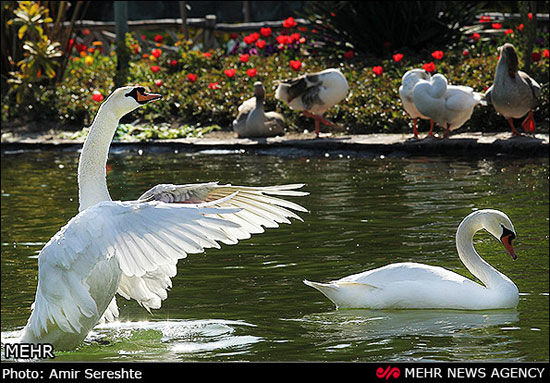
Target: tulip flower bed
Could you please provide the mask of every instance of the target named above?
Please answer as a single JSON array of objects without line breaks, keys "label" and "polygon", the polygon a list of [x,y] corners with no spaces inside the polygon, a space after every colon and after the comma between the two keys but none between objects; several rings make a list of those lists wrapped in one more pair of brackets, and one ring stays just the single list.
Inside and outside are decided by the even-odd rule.
[{"label": "tulip flower bed", "polygon": [[[351,48],[320,54],[319,49],[321,38],[315,29],[298,27],[293,19],[286,19],[283,30],[276,32],[267,27],[244,35],[233,34],[222,37],[220,49],[204,52],[190,48],[189,43],[180,39],[175,41],[161,34],[143,35],[141,42],[128,35],[127,44],[131,52],[129,83],[141,84],[154,92],[163,94],[162,100],[135,111],[125,123],[138,119],[140,123],[166,131],[166,126],[185,126],[185,132],[171,131],[169,138],[192,135],[194,126],[201,134],[215,128],[231,130],[231,124],[241,103],[252,96],[254,82],[261,81],[267,89],[265,110],[276,110],[286,117],[289,131],[301,131],[312,128],[312,121],[274,98],[275,81],[333,67],[339,67],[350,83],[350,92],[347,98],[327,112],[325,116],[345,127],[347,133],[360,134],[387,132],[410,132],[411,121],[404,111],[398,93],[403,74],[413,68],[424,68],[427,72],[444,74],[451,84],[467,85],[482,93],[492,84],[498,57],[497,47],[508,41],[520,47],[523,26],[510,27],[494,37],[482,39],[477,33],[464,37],[463,41],[451,49],[441,47],[437,50],[412,53],[394,51],[385,58],[365,57]],[[102,54],[100,43],[90,46],[73,45],[70,50],[71,58],[62,85],[54,89],[43,89],[34,107],[45,117],[65,125],[82,127],[90,124],[100,102],[104,100],[113,88],[112,78],[116,67],[116,56]],[[534,111],[538,130],[548,132],[548,78],[549,72],[548,41],[546,36],[536,42],[529,74],[543,86],[539,107]],[[476,108],[470,121],[462,127],[460,131],[509,131],[505,120],[491,106]],[[30,113],[24,106],[12,106],[21,109],[7,116],[6,107],[2,108],[2,120],[7,120],[15,115]],[[144,139],[166,137],[156,132],[127,129],[131,133],[136,130]],[[421,133],[427,126],[420,125]]]}]

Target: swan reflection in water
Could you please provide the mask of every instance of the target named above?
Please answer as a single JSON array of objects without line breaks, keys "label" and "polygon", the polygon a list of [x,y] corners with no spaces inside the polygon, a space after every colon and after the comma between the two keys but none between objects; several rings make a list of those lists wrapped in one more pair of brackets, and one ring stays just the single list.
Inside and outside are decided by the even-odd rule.
[{"label": "swan reflection in water", "polygon": [[[329,351],[363,344],[372,356],[388,360],[394,356],[398,359],[408,354],[410,360],[414,360],[420,346],[427,340],[440,339],[448,339],[446,342],[436,340],[439,351],[429,348],[424,351],[438,356],[432,360],[442,360],[442,355],[446,353],[453,360],[462,360],[463,356],[470,357],[477,352],[478,347],[470,343],[478,343],[490,338],[493,343],[498,336],[502,338],[501,344],[514,341],[506,330],[519,327],[519,316],[516,309],[506,309],[479,311],[438,309],[430,310],[388,310],[346,309],[321,313],[309,314],[297,319],[288,319],[301,322],[306,337],[315,339],[318,347],[322,347]],[[418,356],[424,360],[426,356]],[[403,346],[409,350],[403,350]],[[446,352],[441,348],[447,348]]]}]

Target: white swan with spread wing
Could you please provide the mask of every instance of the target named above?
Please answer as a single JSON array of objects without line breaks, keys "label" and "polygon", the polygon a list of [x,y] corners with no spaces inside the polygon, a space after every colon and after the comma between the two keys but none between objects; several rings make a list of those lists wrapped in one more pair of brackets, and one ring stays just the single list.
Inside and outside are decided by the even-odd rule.
[{"label": "white swan with spread wing", "polygon": [[456,235],[456,245],[459,257],[471,273],[484,284],[480,284],[441,267],[409,262],[392,264],[346,277],[327,283],[312,282],[305,280],[304,283],[320,291],[339,308],[406,309],[454,309],[475,310],[513,308],[517,306],[519,298],[518,289],[512,281],[481,258],[473,247],[473,236],[478,231],[484,229],[501,241],[513,260],[517,258],[511,242],[516,236],[514,228],[509,218],[502,212],[490,209],[474,211],[464,219],[459,226]]},{"label": "white swan with spread wing", "polygon": [[291,210],[306,211],[303,207],[275,196],[302,196],[308,193],[295,190],[301,188],[302,184],[262,187],[245,187],[210,183],[179,185],[160,184],[146,192],[136,201],[111,201],[106,182],[106,165],[110,144],[121,117],[144,104],[159,99],[160,95],[147,93],[143,87],[131,86],[116,89],[100,107],[81,152],[78,169],[80,212],[53,236],[40,252],[38,260],[38,285],[33,309],[20,341],[26,343],[51,343],[56,350],[76,348],[100,319],[112,320],[118,316],[115,294],[137,301],[148,310],[160,308],[177,270],[177,261],[191,253],[201,253],[207,248],[220,248],[219,243],[234,244],[254,233],[262,233],[265,227],[278,227],[279,223],[290,223],[289,218],[301,219]]}]

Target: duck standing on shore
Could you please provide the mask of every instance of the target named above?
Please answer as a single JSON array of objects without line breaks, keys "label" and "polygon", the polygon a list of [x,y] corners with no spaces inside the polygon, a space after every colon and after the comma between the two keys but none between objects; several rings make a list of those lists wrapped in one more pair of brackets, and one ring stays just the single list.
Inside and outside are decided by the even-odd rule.
[{"label": "duck standing on shore", "polygon": [[320,130],[320,122],[331,127],[336,125],[323,117],[323,113],[344,99],[347,95],[349,90],[349,86],[345,77],[339,69],[331,68],[315,73],[308,73],[293,79],[278,82],[278,86],[276,90],[275,97],[280,100],[288,103],[289,107],[294,110],[303,111],[304,115],[314,119],[315,123],[315,135],[318,139]]},{"label": "duck standing on shore", "polygon": [[431,76],[428,72],[422,69],[413,69],[406,72],[402,78],[402,84],[399,89],[399,94],[405,110],[413,119],[413,132],[414,138],[419,138],[419,134],[417,128],[417,124],[418,118],[430,120],[430,128],[428,136],[433,136],[433,120],[428,117],[421,114],[415,106],[413,96],[413,90],[416,84],[421,81],[429,81]]},{"label": "duck standing on shore", "polygon": [[473,112],[474,107],[479,104],[486,104],[483,99],[483,95],[474,91],[471,87],[458,85],[449,85],[446,78],[441,74],[437,74],[431,77],[430,81],[420,81],[414,86],[413,93],[414,104],[420,113],[430,118],[438,125],[445,128],[444,138],[448,138],[451,131],[460,128],[463,124],[469,120]]},{"label": "duck standing on shore", "polygon": [[517,119],[521,118],[527,114],[522,126],[525,132],[535,132],[535,125],[533,115],[533,110],[537,104],[537,100],[540,95],[541,89],[540,85],[527,74],[519,70],[519,60],[515,47],[511,44],[507,43],[498,48],[500,52],[500,57],[496,69],[493,85],[486,91],[485,96],[487,103],[492,104],[494,108],[497,112],[505,117],[512,130],[513,136],[521,136],[515,129],[513,119]]}]

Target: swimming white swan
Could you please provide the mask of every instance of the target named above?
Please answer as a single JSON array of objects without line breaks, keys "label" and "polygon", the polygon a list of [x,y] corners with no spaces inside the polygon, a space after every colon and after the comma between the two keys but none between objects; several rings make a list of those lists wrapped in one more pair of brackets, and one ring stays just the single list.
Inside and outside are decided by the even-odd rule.
[{"label": "swimming white swan", "polygon": [[294,110],[303,111],[306,116],[314,119],[315,123],[315,135],[319,138],[320,123],[331,126],[336,125],[322,116],[326,111],[344,99],[347,95],[349,90],[349,86],[345,77],[339,69],[331,68],[315,73],[308,73],[293,79],[282,81],[278,81],[278,86],[276,90],[275,97],[280,100],[288,103],[289,107]]},{"label": "swimming white swan", "polygon": [[177,261],[190,253],[199,253],[210,247],[220,248],[218,242],[234,244],[254,233],[262,233],[265,227],[278,227],[279,223],[290,223],[289,217],[301,219],[289,209],[305,211],[301,206],[271,195],[300,196],[308,194],[297,190],[302,184],[264,187],[243,187],[210,183],[179,185],[160,184],[152,188],[135,201],[111,201],[106,182],[106,165],[110,144],[121,117],[142,105],[162,97],[139,87],[122,87],[114,91],[100,107],[82,149],[78,169],[80,212],[53,236],[40,252],[38,260],[39,278],[33,310],[20,341],[26,343],[51,343],[56,350],[71,349],[77,346],[100,320],[112,320],[118,316],[115,293],[137,301],[148,310],[160,308],[177,270]]},{"label": "swimming white swan", "polygon": [[415,106],[413,98],[413,90],[415,85],[420,81],[429,81],[431,76],[428,72],[422,69],[413,69],[406,72],[402,78],[402,83],[399,89],[399,94],[405,110],[413,120],[413,137],[418,139],[419,135],[417,128],[417,124],[418,118],[430,120],[430,129],[427,136],[433,136],[433,121],[428,117],[421,114]]},{"label": "swimming white swan", "polygon": [[540,85],[527,74],[518,70],[519,66],[519,62],[517,52],[512,44],[507,43],[500,47],[499,46],[500,56],[497,66],[494,79],[494,84],[486,91],[485,96],[487,103],[492,104],[497,112],[505,117],[512,130],[513,137],[521,135],[515,130],[513,119],[522,117],[527,114],[527,116],[522,123],[522,127],[526,133],[535,131],[535,125],[533,115],[533,110],[537,104],[537,100],[540,95],[541,89]]},{"label": "swimming white swan", "polygon": [[483,285],[466,278],[458,274],[440,267],[416,263],[397,263],[349,276],[327,283],[320,283],[304,280],[304,283],[317,289],[330,299],[339,308],[408,309],[461,309],[474,310],[512,308],[517,306],[519,297],[517,287],[511,280],[484,261],[475,250],[473,244],[473,236],[478,231],[484,229],[501,241],[514,261],[516,257],[511,241],[515,238],[515,230],[509,218],[498,210],[487,209],[473,212],[464,219],[459,226],[456,235],[456,245],[459,257],[471,273],[481,281]]},{"label": "swimming white swan", "polygon": [[442,74],[437,74],[431,77],[430,81],[420,81],[414,86],[413,93],[414,104],[420,113],[430,118],[438,125],[446,129],[444,133],[444,137],[448,137],[451,130],[456,130],[469,120],[473,112],[474,107],[479,104],[486,104],[482,95],[474,91],[471,87],[455,85],[448,85],[447,80]]},{"label": "swimming white swan", "polygon": [[233,130],[238,133],[238,137],[271,137],[284,134],[284,119],[282,115],[273,111],[265,113],[264,109],[265,89],[261,82],[254,83],[254,95],[256,96],[245,101],[239,106],[237,118],[233,122]]}]

